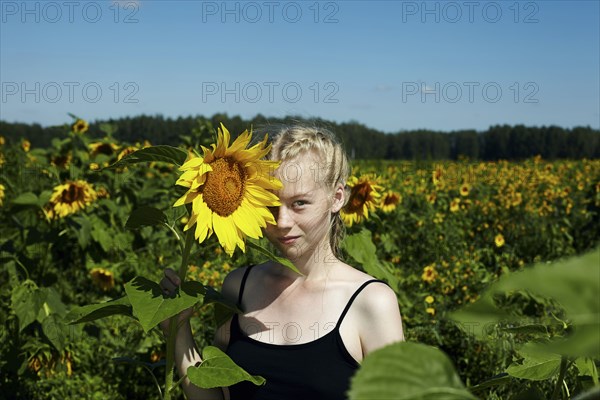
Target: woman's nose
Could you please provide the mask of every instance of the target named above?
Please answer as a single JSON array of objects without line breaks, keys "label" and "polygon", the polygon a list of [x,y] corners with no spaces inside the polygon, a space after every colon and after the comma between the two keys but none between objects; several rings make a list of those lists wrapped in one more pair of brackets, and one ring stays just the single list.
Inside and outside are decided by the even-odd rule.
[{"label": "woman's nose", "polygon": [[279,206],[277,212],[275,216],[276,221],[279,228],[286,228],[291,226],[292,222],[292,221],[289,210],[284,206]]}]

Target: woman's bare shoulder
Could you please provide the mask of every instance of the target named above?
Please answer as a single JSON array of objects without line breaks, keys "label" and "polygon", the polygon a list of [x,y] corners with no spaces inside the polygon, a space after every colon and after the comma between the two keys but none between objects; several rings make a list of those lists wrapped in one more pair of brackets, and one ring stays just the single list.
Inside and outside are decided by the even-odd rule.
[{"label": "woman's bare shoulder", "polygon": [[257,274],[261,274],[265,268],[265,264],[259,264],[257,265],[251,265],[237,268],[229,272],[226,276],[223,282],[222,289],[222,294],[229,300],[233,302],[237,302],[240,289],[243,278],[249,268],[252,268],[253,272],[253,279]]}]

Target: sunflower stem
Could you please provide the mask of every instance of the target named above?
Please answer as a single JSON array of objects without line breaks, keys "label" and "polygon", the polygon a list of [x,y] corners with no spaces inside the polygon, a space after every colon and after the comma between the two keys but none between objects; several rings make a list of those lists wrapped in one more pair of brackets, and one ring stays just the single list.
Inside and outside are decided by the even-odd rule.
[{"label": "sunflower stem", "polygon": [[[166,400],[171,400],[171,390],[177,386],[173,385],[174,373],[174,360],[177,331],[178,329],[178,322],[176,317],[170,319],[169,328],[169,334],[167,338],[166,370],[165,375],[165,391],[163,399]],[[178,275],[182,284],[184,282],[187,272],[188,260],[192,246],[194,242],[194,231],[190,229],[186,232],[185,241],[182,251],[182,255],[181,264]]]}]

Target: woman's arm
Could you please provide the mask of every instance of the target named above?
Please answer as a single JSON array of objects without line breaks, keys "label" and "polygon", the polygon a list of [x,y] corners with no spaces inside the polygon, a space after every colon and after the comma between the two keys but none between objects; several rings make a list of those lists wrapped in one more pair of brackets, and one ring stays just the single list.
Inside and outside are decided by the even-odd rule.
[{"label": "woman's arm", "polygon": [[[180,325],[177,334],[175,348],[175,364],[180,377],[186,375],[188,367],[202,362],[201,356],[193,337],[189,320],[193,311],[189,309],[182,312],[176,317]],[[182,383],[182,387],[188,400],[219,400],[228,399],[228,388],[202,389],[192,384],[187,377]],[[233,271],[225,278],[222,289],[222,295],[232,303],[237,303],[237,294],[241,284],[244,268],[240,268]],[[180,284],[179,276],[172,269],[165,269],[165,276],[160,283],[163,290],[166,294],[174,293],[176,289]],[[219,327],[216,332],[213,344],[225,352],[229,342],[230,332],[230,320]],[[161,327],[166,335],[169,329],[169,320],[161,322]]]},{"label": "woman's arm", "polygon": [[[189,322],[187,318],[182,324],[177,333],[175,351],[175,364],[180,377],[186,375],[188,367],[197,364],[202,361],[194,340]],[[193,385],[187,377],[182,383],[182,388],[188,400],[224,400],[223,390],[219,388],[209,389],[203,389]]]},{"label": "woman's arm", "polygon": [[[192,313],[192,308],[180,312],[180,314],[171,318],[176,318],[179,326],[176,335],[174,360],[177,371],[180,377],[186,376],[188,367],[203,362],[193,337],[189,319]],[[223,390],[219,388],[209,389],[203,389],[193,385],[187,377],[182,381],[182,388],[188,400],[224,400]],[[176,289],[181,283],[179,278],[175,272],[170,269],[165,269],[165,277],[161,280],[160,285],[164,293],[168,295],[174,293]],[[169,330],[170,319],[162,321],[160,325],[166,338]]]},{"label": "woman's arm", "polygon": [[359,333],[364,356],[375,350],[395,342],[404,341],[404,337],[402,321],[396,294],[389,286],[382,284],[371,284],[364,289],[364,295],[358,297],[360,301],[361,320],[359,326]]}]

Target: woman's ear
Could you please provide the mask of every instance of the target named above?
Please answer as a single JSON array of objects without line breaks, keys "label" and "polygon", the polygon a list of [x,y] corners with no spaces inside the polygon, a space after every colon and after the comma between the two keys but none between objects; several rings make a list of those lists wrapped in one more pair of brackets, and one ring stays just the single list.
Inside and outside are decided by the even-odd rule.
[{"label": "woman's ear", "polygon": [[336,213],[340,211],[344,205],[345,203],[345,191],[344,186],[340,183],[339,182],[336,186],[333,198],[333,203],[331,209],[331,213]]}]

